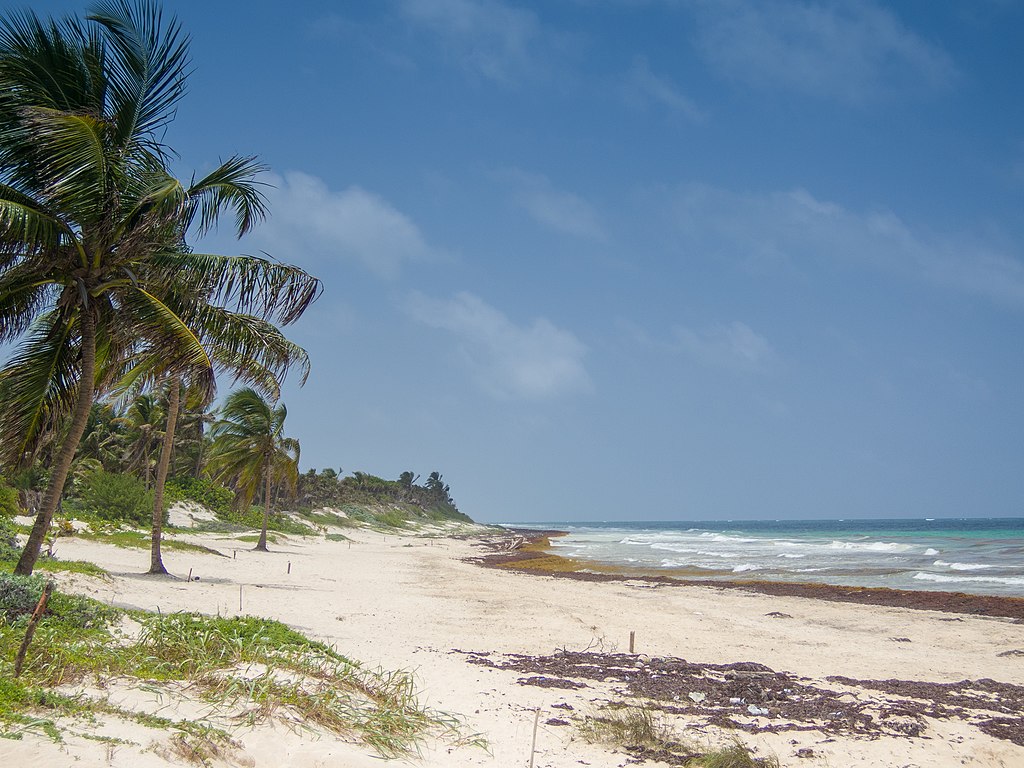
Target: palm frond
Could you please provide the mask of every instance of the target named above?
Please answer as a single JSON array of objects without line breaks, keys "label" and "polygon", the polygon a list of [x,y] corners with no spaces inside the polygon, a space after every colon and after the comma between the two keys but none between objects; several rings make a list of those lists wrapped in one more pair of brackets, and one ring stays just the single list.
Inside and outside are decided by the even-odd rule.
[{"label": "palm frond", "polygon": [[[8,83],[15,78],[19,87],[15,90],[4,90],[0,95],[3,104],[17,109],[24,106],[44,106],[65,112],[102,113],[103,97],[102,79],[98,65],[102,60],[95,37],[87,33],[75,18],[45,23],[33,12],[7,14],[0,22],[0,83]],[[4,119],[16,119],[16,115],[10,112]]]},{"label": "palm frond", "polygon": [[194,205],[194,212],[199,214],[198,234],[204,234],[214,227],[223,211],[227,209],[234,210],[237,236],[241,237],[267,216],[267,203],[261,188],[265,184],[254,181],[257,175],[268,168],[253,157],[234,156],[207,176],[191,185],[188,190],[188,196]]},{"label": "palm frond", "polygon": [[135,337],[144,340],[153,353],[161,356],[164,369],[169,372],[212,369],[211,361],[198,337],[178,315],[162,300],[139,285],[134,285],[120,296],[122,310],[129,316],[123,319],[124,328]]},{"label": "palm frond", "polygon": [[112,121],[116,128],[113,138],[116,146],[123,147],[139,142],[160,155],[164,149],[153,136],[172,117],[176,103],[184,95],[189,63],[188,48],[189,40],[174,17],[165,24],[160,6],[150,0],[142,0],[134,4],[121,0],[102,0],[94,4],[88,19],[101,25],[106,32],[109,45],[106,73],[110,88],[109,99]]},{"label": "palm frond", "polygon": [[274,324],[260,317],[231,312],[219,307],[200,305],[189,319],[197,329],[217,367],[235,376],[235,381],[249,381],[247,373],[251,371],[264,371],[281,382],[294,367],[299,370],[300,384],[304,384],[308,377],[310,366],[308,355],[302,347],[289,340]]},{"label": "palm frond", "polygon": [[200,295],[207,295],[210,303],[225,306],[239,313],[256,315],[265,318],[276,318],[283,324],[289,324],[297,320],[322,292],[322,283],[301,268],[254,256],[224,256],[207,254],[166,252],[151,259],[152,266],[162,271],[169,284],[177,284],[181,290]]},{"label": "palm frond", "polygon": [[24,121],[32,131],[37,158],[36,165],[41,171],[41,180],[46,183],[41,192],[51,207],[72,211],[79,223],[99,221],[104,214],[103,205],[105,201],[109,177],[104,139],[105,123],[93,116],[65,113],[46,108],[37,107],[26,110]]},{"label": "palm frond", "polygon": [[[62,235],[71,235],[70,231],[61,220],[43,209],[37,201],[14,188],[5,184],[0,184],[0,244],[16,248],[19,253],[41,253],[59,247]],[[0,267],[4,264],[5,260],[0,260]]]},{"label": "palm frond", "polygon": [[34,325],[29,335],[0,373],[0,461],[6,466],[18,466],[41,438],[72,410],[79,389],[78,342],[75,323],[69,322],[54,311],[41,317]]},{"label": "palm frond", "polygon": [[0,344],[11,342],[27,331],[38,314],[47,303],[53,300],[57,291],[53,281],[45,278],[41,279],[36,272],[25,269],[19,269],[20,264],[12,268],[0,273]]}]

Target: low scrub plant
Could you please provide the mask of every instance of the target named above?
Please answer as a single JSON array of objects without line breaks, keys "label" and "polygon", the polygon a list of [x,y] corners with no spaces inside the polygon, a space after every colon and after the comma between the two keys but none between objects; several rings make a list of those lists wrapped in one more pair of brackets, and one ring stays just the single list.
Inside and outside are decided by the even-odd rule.
[{"label": "low scrub plant", "polygon": [[775,757],[755,758],[742,743],[736,742],[724,748],[703,749],[693,741],[680,738],[652,707],[642,704],[610,706],[593,715],[587,716],[576,724],[584,739],[593,743],[605,743],[625,750],[643,759],[649,758],[694,768],[780,768]]},{"label": "low scrub plant", "polygon": [[678,746],[679,742],[674,733],[649,707],[635,705],[603,710],[598,714],[586,717],[580,724],[581,735],[590,742],[611,744],[624,747],[637,747],[663,749],[667,746]]}]

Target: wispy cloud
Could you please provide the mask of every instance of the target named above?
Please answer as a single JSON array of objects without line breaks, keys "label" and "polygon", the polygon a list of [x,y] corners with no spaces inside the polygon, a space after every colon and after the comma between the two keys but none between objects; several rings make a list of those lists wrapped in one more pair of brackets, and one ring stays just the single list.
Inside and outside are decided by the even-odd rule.
[{"label": "wispy cloud", "polygon": [[312,260],[326,261],[343,260],[355,263],[384,278],[396,278],[406,262],[436,258],[440,254],[427,244],[417,225],[380,196],[356,186],[337,191],[330,189],[320,178],[297,171],[278,176],[270,175],[267,179],[272,186],[269,192],[272,216],[255,234],[255,239],[281,259],[308,262]]},{"label": "wispy cloud", "polygon": [[692,5],[698,24],[698,48],[706,59],[726,76],[755,87],[780,88],[849,103],[862,103],[885,93],[941,89],[959,77],[951,58],[940,48],[909,30],[892,11],[868,0],[828,2],[801,0],[699,0]]},{"label": "wispy cloud", "polygon": [[524,72],[534,70],[537,58],[551,41],[534,12],[495,0],[398,0],[399,12],[407,22],[436,36],[446,51],[455,56],[468,70],[489,80],[506,83],[513,81]]},{"label": "wispy cloud", "polygon": [[884,211],[854,212],[832,202],[818,200],[805,190],[758,195],[737,193],[709,186],[693,184],[682,187],[672,198],[670,217],[689,248],[740,260],[755,269],[789,266],[797,269],[816,262],[839,260],[849,265],[895,273],[1020,310],[1024,308],[1024,261],[987,240],[973,235],[943,235],[912,227],[893,213]]},{"label": "wispy cloud", "polygon": [[653,73],[646,57],[636,56],[625,80],[625,93],[627,100],[636,103],[653,103],[671,112],[694,122],[700,122],[706,119],[706,113],[688,97],[669,78]]},{"label": "wispy cloud", "polygon": [[587,201],[576,194],[556,188],[546,176],[527,172],[517,169],[509,169],[499,174],[514,186],[514,198],[535,220],[547,227],[564,234],[591,240],[602,241],[607,239],[607,234],[596,209]]},{"label": "wispy cloud", "polygon": [[407,308],[413,318],[428,326],[448,331],[460,341],[460,348],[478,383],[488,394],[499,399],[541,400],[591,389],[591,382],[583,362],[587,349],[572,332],[557,327],[542,317],[524,325],[516,325],[503,313],[472,294],[463,292],[448,300],[432,299],[416,292],[410,297]]},{"label": "wispy cloud", "polygon": [[752,372],[764,370],[778,357],[767,339],[742,322],[734,321],[727,324],[721,324],[699,330],[679,326],[673,327],[673,338],[669,346],[704,365]]}]

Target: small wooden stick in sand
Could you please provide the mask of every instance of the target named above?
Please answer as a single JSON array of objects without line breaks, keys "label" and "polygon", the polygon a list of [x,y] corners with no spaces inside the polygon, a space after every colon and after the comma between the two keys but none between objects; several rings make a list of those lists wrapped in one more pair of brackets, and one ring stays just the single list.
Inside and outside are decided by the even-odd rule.
[{"label": "small wooden stick in sand", "polygon": [[45,586],[35,609],[29,621],[25,636],[16,657],[14,669],[14,677],[19,678],[26,654],[37,625],[42,615],[45,610],[48,599],[53,590],[54,586],[53,582],[48,581]]},{"label": "small wooden stick in sand", "polygon": [[529,768],[534,768],[534,759],[536,744],[538,726],[539,724],[540,708],[538,707],[535,712],[535,718],[534,722],[530,756],[529,764]]}]

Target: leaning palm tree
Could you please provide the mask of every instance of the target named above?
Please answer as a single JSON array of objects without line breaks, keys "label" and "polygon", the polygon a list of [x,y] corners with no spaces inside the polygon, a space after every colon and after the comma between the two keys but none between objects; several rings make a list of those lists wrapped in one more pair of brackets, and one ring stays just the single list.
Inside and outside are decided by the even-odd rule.
[{"label": "leaning palm tree", "polygon": [[16,573],[31,574],[96,395],[111,384],[99,373],[122,369],[122,362],[144,350],[160,355],[166,368],[205,372],[211,387],[213,365],[200,340],[167,299],[173,295],[291,323],[319,293],[319,283],[299,270],[252,257],[225,257],[193,253],[183,244],[186,223],[196,219],[200,232],[213,227],[224,210],[233,211],[239,236],[265,215],[263,197],[248,181],[262,167],[251,158],[232,158],[206,177],[185,186],[166,170],[167,148],[160,140],[186,85],[188,43],[174,20],[165,23],[158,7],[147,0],[98,2],[87,25],[75,19],[45,22],[30,13],[0,19],[0,343],[20,342],[0,373],[0,462],[16,466],[34,453],[40,440],[61,433],[48,484]]},{"label": "leaning palm tree", "polygon": [[214,427],[208,469],[214,478],[234,488],[236,495],[236,506],[248,509],[262,485],[264,500],[264,511],[261,533],[255,550],[267,551],[267,532],[274,484],[282,484],[294,490],[298,476],[299,445],[297,440],[285,437],[283,433],[287,410],[284,404],[272,405],[265,400],[253,388],[243,388],[229,395],[221,410],[221,417]]}]

